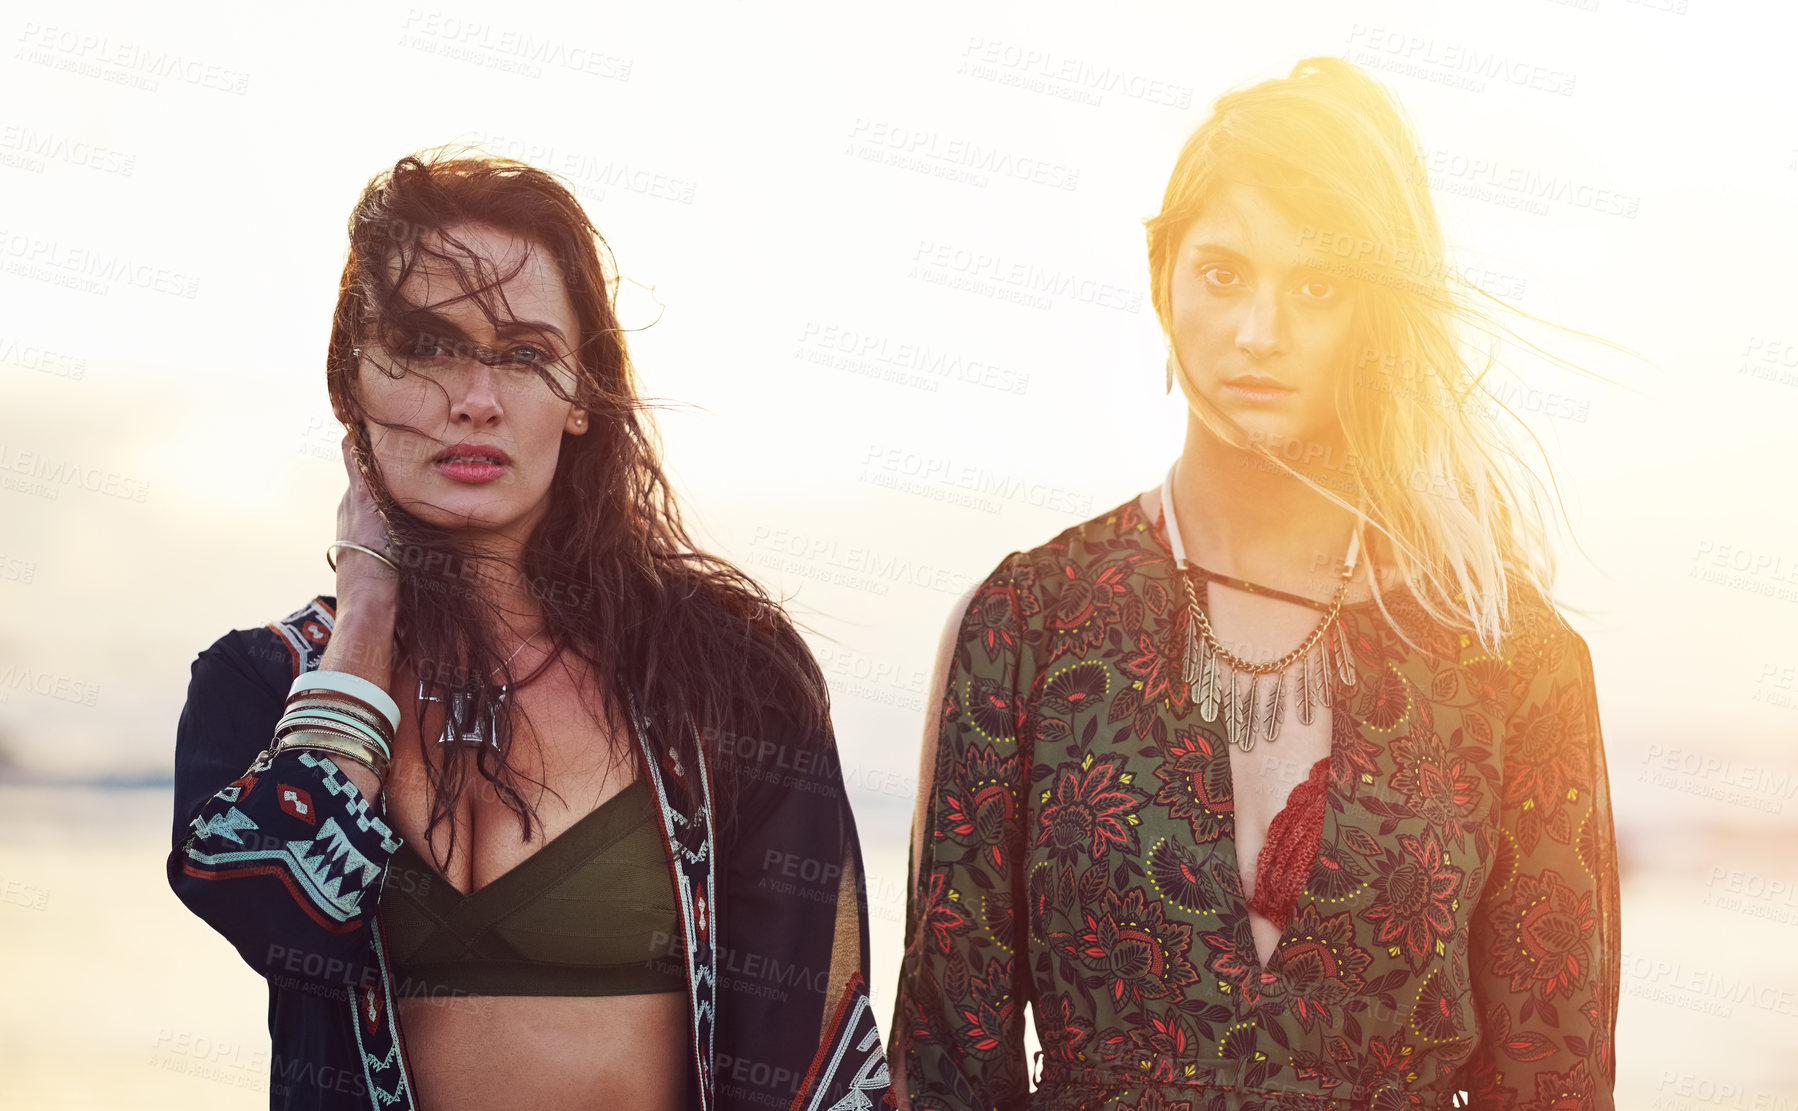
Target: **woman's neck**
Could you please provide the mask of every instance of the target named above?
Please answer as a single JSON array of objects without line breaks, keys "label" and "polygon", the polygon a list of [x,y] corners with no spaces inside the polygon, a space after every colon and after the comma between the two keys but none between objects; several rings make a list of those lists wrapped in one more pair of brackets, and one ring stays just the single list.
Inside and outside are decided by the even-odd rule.
[{"label": "woman's neck", "polygon": [[[1276,586],[1282,583],[1332,584],[1347,552],[1354,516],[1253,450],[1241,450],[1221,441],[1195,420],[1189,424],[1183,451],[1174,468],[1174,507],[1188,559],[1210,570]],[[1288,464],[1351,503],[1353,475],[1344,464],[1344,450],[1322,448],[1313,460],[1285,460]],[[1357,579],[1367,558],[1358,558]]]},{"label": "woman's neck", "polygon": [[516,645],[534,637],[540,638],[546,627],[541,604],[531,590],[525,576],[513,565],[483,564],[478,572],[479,578],[472,585],[482,599],[481,616],[487,623],[488,634],[500,645]]}]

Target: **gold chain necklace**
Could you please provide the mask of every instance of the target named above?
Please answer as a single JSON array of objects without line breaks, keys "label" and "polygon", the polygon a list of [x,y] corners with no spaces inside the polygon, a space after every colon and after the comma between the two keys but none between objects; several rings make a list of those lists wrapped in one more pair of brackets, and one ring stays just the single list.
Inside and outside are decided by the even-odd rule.
[{"label": "gold chain necklace", "polygon": [[1163,521],[1190,613],[1183,653],[1182,676],[1205,721],[1214,724],[1222,710],[1229,742],[1248,752],[1259,739],[1276,740],[1284,717],[1286,672],[1297,667],[1295,694],[1299,721],[1311,725],[1316,707],[1331,703],[1334,682],[1352,686],[1357,680],[1336,622],[1359,552],[1359,529],[1352,533],[1336,593],[1322,621],[1298,647],[1272,663],[1255,664],[1233,654],[1220,642],[1199,602],[1190,578],[1196,568],[1185,557],[1171,492],[1177,460],[1162,486]]}]

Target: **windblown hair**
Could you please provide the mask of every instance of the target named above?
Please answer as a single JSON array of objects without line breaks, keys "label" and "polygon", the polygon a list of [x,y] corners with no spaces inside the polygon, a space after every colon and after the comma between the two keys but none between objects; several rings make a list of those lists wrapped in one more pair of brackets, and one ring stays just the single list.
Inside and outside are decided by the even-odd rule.
[{"label": "windblown hair", "polygon": [[[511,233],[554,262],[579,324],[572,355],[536,371],[556,396],[588,410],[593,426],[586,435],[563,435],[544,517],[524,544],[519,573],[541,605],[549,637],[592,667],[608,719],[631,729],[626,693],[650,721],[657,754],[673,748],[691,769],[705,749],[721,831],[729,831],[748,766],[743,753],[813,743],[829,725],[828,691],[820,669],[783,609],[736,566],[696,548],[683,526],[637,386],[600,251],[604,242],[570,190],[556,176],[518,161],[440,148],[402,159],[368,183],[349,218],[349,249],[333,319],[326,373],[330,396],[385,520],[402,568],[397,629],[402,647],[436,689],[471,695],[463,725],[494,711],[505,730],[517,699],[494,700],[480,676],[517,680],[491,641],[498,606],[471,586],[465,571],[485,554],[470,536],[429,523],[396,504],[372,453],[368,413],[352,388],[362,373],[404,374],[401,358],[382,360],[363,348],[397,351],[422,329],[443,333],[443,318],[401,293],[408,275],[423,263],[453,271],[464,295],[497,327],[512,320],[499,286],[509,277],[457,236],[457,228],[480,225]],[[475,765],[489,790],[517,814],[529,839],[534,813],[519,790],[510,755],[483,745]],[[464,787],[464,762],[427,760],[433,799],[430,826],[452,814]],[[428,757],[436,742],[424,737],[422,703],[418,744]],[[626,758],[637,771],[635,743]]]},{"label": "windblown hair", "polygon": [[[1546,491],[1498,425],[1500,413],[1515,417],[1483,382],[1496,361],[1491,346],[1477,355],[1467,333],[1515,336],[1486,310],[1507,305],[1466,280],[1449,264],[1414,130],[1398,102],[1360,68],[1337,57],[1302,59],[1287,76],[1222,95],[1179,153],[1158,214],[1145,220],[1153,305],[1172,344],[1171,288],[1177,249],[1189,225],[1224,188],[1237,183],[1258,188],[1301,229],[1301,245],[1357,292],[1351,350],[1338,378],[1336,405],[1350,458],[1360,462],[1344,480],[1322,484],[1286,463],[1301,453],[1257,440],[1204,398],[1192,397],[1193,412],[1224,442],[1259,455],[1350,511],[1372,532],[1363,539],[1432,619],[1474,635],[1494,652],[1509,628],[1513,594],[1547,598],[1555,575],[1543,510]],[[1374,575],[1374,589],[1384,611],[1383,583]]]}]

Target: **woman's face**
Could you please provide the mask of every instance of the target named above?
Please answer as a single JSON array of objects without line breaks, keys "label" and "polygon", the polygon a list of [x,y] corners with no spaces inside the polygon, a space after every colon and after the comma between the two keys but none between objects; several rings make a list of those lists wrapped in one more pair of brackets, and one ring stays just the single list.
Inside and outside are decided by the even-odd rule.
[{"label": "woman's face", "polygon": [[[446,229],[501,275],[523,265],[486,298],[502,318],[496,327],[462,288],[448,262],[424,255],[400,287],[407,300],[428,310],[392,349],[375,337],[365,344],[355,389],[368,414],[373,450],[390,492],[405,510],[439,527],[505,534],[522,541],[548,508],[548,493],[564,436],[587,432],[587,411],[557,397],[535,370],[547,362],[566,392],[573,393],[578,322],[557,267],[541,247],[492,227],[465,224]],[[381,366],[405,370],[397,379],[381,372]],[[383,427],[380,422],[413,426],[421,431]]]},{"label": "woman's face", "polygon": [[1346,371],[1354,316],[1351,283],[1317,267],[1305,253],[1302,232],[1259,189],[1231,184],[1188,227],[1177,249],[1171,272],[1172,337],[1189,398],[1202,395],[1248,431],[1251,440],[1272,448],[1291,440],[1331,447],[1342,441],[1334,398],[1338,375]]}]

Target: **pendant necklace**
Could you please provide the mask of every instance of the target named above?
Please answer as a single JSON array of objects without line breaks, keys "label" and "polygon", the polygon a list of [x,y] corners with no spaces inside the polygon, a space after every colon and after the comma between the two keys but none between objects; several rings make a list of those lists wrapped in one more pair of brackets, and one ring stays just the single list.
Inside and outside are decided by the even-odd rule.
[{"label": "pendant necklace", "polygon": [[[468,724],[474,695],[472,691],[459,690],[452,692],[444,718],[444,728],[437,740],[440,745],[452,743],[473,746],[489,745],[497,751],[501,750],[498,722],[498,711],[513,686],[503,682],[495,691],[482,717]],[[421,675],[416,696],[421,701],[444,702],[443,698],[429,694],[426,680]],[[551,653],[532,675],[516,684],[521,687],[538,676],[558,653]],[[534,634],[494,671],[499,672],[536,639]]]},{"label": "pendant necklace", "polygon": [[[1163,519],[1190,614],[1182,655],[1182,676],[1206,723],[1215,723],[1222,712],[1229,742],[1248,752],[1258,739],[1277,740],[1284,713],[1287,673],[1293,673],[1298,716],[1301,724],[1311,724],[1317,706],[1331,703],[1335,682],[1349,686],[1357,682],[1337,620],[1359,552],[1359,529],[1352,533],[1333,601],[1326,604],[1202,569],[1186,560],[1171,493],[1177,459],[1161,489]],[[1324,610],[1323,620],[1298,647],[1272,663],[1255,664],[1234,655],[1219,641],[1199,603],[1192,581],[1193,576]]]}]

